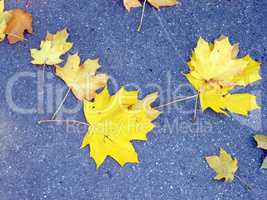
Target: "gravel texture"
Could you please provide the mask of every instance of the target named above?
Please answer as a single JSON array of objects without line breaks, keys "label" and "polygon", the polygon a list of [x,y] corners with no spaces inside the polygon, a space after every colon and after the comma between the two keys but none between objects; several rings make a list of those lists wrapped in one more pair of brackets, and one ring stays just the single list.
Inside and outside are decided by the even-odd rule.
[{"label": "gravel texture", "polygon": [[[129,13],[122,7],[122,0],[32,0],[29,10],[34,16],[34,36],[26,35],[27,41],[11,46],[5,41],[0,44],[0,83],[0,200],[40,200],[44,199],[55,200],[68,199],[107,200],[138,200],[142,199],[149,200],[177,199],[194,200],[267,200],[267,170],[259,169],[266,152],[257,148],[252,136],[257,132],[267,134],[267,89],[266,75],[267,49],[267,0],[182,0],[181,4],[172,8],[162,9],[159,13],[147,5],[141,34],[136,32],[142,9],[134,9]],[[204,113],[198,112],[197,121],[192,123],[192,109],[195,101],[188,101],[173,107],[164,108],[164,112],[155,122],[158,126],[149,134],[148,142],[133,142],[139,155],[140,164],[128,164],[121,169],[114,160],[108,158],[98,171],[94,162],[88,155],[88,149],[79,149],[86,127],[60,124],[37,124],[37,120],[50,118],[67,89],[63,82],[55,77],[51,68],[45,70],[45,84],[42,88],[42,69],[30,64],[29,48],[37,48],[46,31],[54,32],[65,27],[68,28],[74,46],[70,53],[80,52],[82,59],[99,57],[103,70],[112,77],[114,84],[110,83],[111,91],[116,91],[120,85],[128,85],[127,88],[140,88],[142,96],[159,89],[161,100],[155,104],[165,103],[176,96],[192,95],[193,91],[181,73],[187,71],[187,62],[199,36],[211,41],[223,34],[229,36],[232,42],[239,42],[241,49],[240,55],[250,54],[261,63],[263,80],[245,89],[257,95],[262,109],[252,112],[248,119],[234,115],[227,117],[208,111]],[[237,179],[230,184],[212,180],[214,172],[208,168],[203,156],[217,154],[221,146],[239,160],[238,175],[254,189],[248,192]],[[58,118],[84,120],[82,110],[70,113],[70,108],[79,108],[77,101],[71,93],[65,103],[64,107]],[[7,8],[24,7],[26,1],[8,0]]]}]

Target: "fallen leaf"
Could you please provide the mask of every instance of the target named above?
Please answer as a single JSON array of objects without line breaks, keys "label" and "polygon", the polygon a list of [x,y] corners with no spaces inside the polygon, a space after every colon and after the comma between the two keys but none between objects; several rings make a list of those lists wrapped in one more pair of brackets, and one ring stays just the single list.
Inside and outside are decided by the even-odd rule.
[{"label": "fallen leaf", "polygon": [[[147,2],[157,9],[158,9],[159,11],[160,7],[169,6],[175,6],[177,4],[177,0],[147,0]],[[124,5],[127,10],[130,11],[132,7],[133,8],[134,8],[142,6],[142,5],[139,0],[123,0]]]},{"label": "fallen leaf", "polygon": [[134,8],[142,6],[142,5],[139,0],[123,0],[124,5],[127,10],[130,11],[131,8]]},{"label": "fallen leaf", "polygon": [[159,7],[171,6],[175,6],[177,4],[177,0],[147,0],[152,6],[159,10],[161,8]]},{"label": "fallen leaf", "polygon": [[154,127],[152,121],[158,117],[160,113],[149,105],[158,97],[158,93],[153,93],[147,96],[142,100],[138,100],[138,91],[126,91],[123,87],[114,95],[111,97],[106,87],[100,94],[97,94],[93,102],[84,101],[84,113],[87,120],[90,125],[87,132],[84,137],[81,147],[82,148],[90,144],[90,156],[95,160],[97,168],[103,163],[107,156],[109,156],[116,160],[121,166],[125,165],[127,163],[139,163],[138,156],[131,142],[134,140],[140,140],[147,141],[147,133],[151,131]]},{"label": "fallen leaf", "polygon": [[200,37],[197,46],[194,50],[191,59],[188,63],[190,71],[186,76],[188,80],[198,92],[200,97],[200,102],[202,110],[203,111],[210,108],[216,112],[227,114],[227,111],[247,116],[250,110],[251,111],[260,107],[256,104],[256,96],[249,93],[243,93],[231,94],[231,90],[238,86],[245,86],[261,79],[259,74],[260,68],[260,64],[254,60],[248,55],[242,58],[237,58],[239,47],[237,44],[231,45],[228,38],[222,35],[219,39],[215,40],[214,44],[210,44]]},{"label": "fallen leaf", "polygon": [[0,41],[3,41],[4,40],[6,35],[6,31],[7,25],[11,18],[11,13],[13,12],[9,11],[4,11],[4,0],[0,0]]},{"label": "fallen leaf", "polygon": [[60,50],[59,50],[61,54],[65,54],[67,52],[72,48],[73,44],[74,43],[67,42],[69,35],[66,28],[61,31],[56,32],[56,34],[47,33],[45,41],[51,41],[52,46],[56,46],[59,47]]},{"label": "fallen leaf", "polygon": [[8,36],[7,37],[10,44],[13,44],[24,40],[24,32],[27,31],[28,33],[32,33],[33,32],[32,27],[32,15],[25,11],[21,9],[16,9],[12,11],[10,20],[9,21],[7,25],[6,31],[5,31]]},{"label": "fallen leaf", "polygon": [[54,34],[48,33],[45,39],[46,40],[41,41],[40,48],[40,50],[36,49],[31,49],[31,55],[33,59],[31,64],[42,65],[54,65],[60,63],[64,61],[60,58],[63,55],[72,48],[73,44],[67,41],[69,35],[66,29],[63,30],[58,32]]},{"label": "fallen leaf", "polygon": [[258,134],[254,136],[255,139],[257,143],[257,147],[260,148],[267,150],[267,136],[266,135],[262,135]]},{"label": "fallen leaf", "polygon": [[[255,139],[257,143],[257,147],[260,148],[267,150],[267,137],[266,135],[262,135],[258,134],[254,136]],[[267,169],[267,156],[263,161],[261,168]]]},{"label": "fallen leaf", "polygon": [[225,150],[221,148],[220,151],[220,155],[218,156],[210,156],[206,157],[206,159],[210,168],[211,168],[218,174],[213,178],[216,180],[225,179],[225,182],[232,182],[234,178],[234,175],[238,168],[238,163],[237,159],[233,159],[230,154],[228,154]]},{"label": "fallen leaf", "polygon": [[89,101],[94,98],[97,90],[105,86],[109,77],[105,74],[96,74],[96,72],[100,67],[99,62],[98,64],[98,59],[93,60],[87,59],[83,64],[79,63],[81,62],[80,58],[77,53],[73,55],[69,56],[66,63],[64,67],[59,67],[61,66],[56,65],[56,75],[62,79],[71,89],[73,93],[78,99],[82,101],[86,99]]}]

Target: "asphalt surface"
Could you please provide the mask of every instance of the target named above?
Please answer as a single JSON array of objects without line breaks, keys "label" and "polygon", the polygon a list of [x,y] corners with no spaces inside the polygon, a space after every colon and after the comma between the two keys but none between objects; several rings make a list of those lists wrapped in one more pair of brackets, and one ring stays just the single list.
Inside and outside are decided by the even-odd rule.
[{"label": "asphalt surface", "polygon": [[[182,0],[181,4],[171,8],[163,8],[159,13],[147,5],[141,33],[136,32],[142,9],[134,9],[129,13],[123,8],[121,0],[76,0],[31,0],[27,11],[32,13],[34,20],[34,35],[26,35],[26,41],[15,45],[9,45],[6,40],[0,44],[0,155],[0,200],[78,199],[104,200],[139,199],[172,200],[176,199],[195,200],[267,200],[267,170],[260,169],[261,162],[267,153],[257,148],[252,136],[256,133],[267,134],[267,83],[265,78],[267,71],[267,2],[263,0]],[[241,49],[240,56],[249,54],[262,63],[261,75],[264,79],[242,90],[252,92],[258,96],[258,102],[262,109],[252,112],[248,118],[236,116],[227,117],[208,111],[204,113],[198,112],[196,123],[192,122],[192,116],[194,101],[183,102],[176,106],[163,109],[163,114],[154,122],[157,126],[149,135],[148,142],[133,142],[140,159],[140,164],[128,164],[122,168],[109,157],[97,171],[94,162],[88,155],[88,150],[79,148],[86,130],[83,126],[59,124],[46,124],[40,125],[36,122],[41,119],[49,119],[62,99],[67,89],[63,82],[55,77],[51,68],[46,68],[44,85],[42,86],[42,68],[31,64],[29,48],[37,48],[46,31],[54,32],[67,27],[70,33],[70,40],[75,44],[70,53],[79,52],[82,59],[99,57],[102,67],[101,71],[111,75],[110,90],[115,93],[119,86],[128,85],[127,89],[140,88],[140,97],[157,90],[160,92],[160,99],[155,106],[179,96],[192,95],[193,91],[181,73],[188,70],[186,64],[197,41],[200,36],[211,41],[223,34],[230,37],[231,42],[239,42]],[[239,160],[238,176],[252,187],[252,191],[247,191],[237,178],[231,184],[213,180],[214,172],[209,169],[204,157],[218,153],[221,146]],[[57,118],[85,121],[82,111],[78,109],[80,105],[71,93]],[[9,0],[6,4],[8,9],[16,7],[24,8],[26,1]],[[76,113],[69,110],[77,106]]]}]

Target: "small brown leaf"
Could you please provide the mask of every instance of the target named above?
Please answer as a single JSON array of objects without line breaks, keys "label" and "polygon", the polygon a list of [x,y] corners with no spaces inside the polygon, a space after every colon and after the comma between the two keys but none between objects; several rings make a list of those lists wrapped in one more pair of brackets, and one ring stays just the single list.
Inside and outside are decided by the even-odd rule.
[{"label": "small brown leaf", "polygon": [[12,15],[10,20],[8,24],[7,25],[6,34],[8,35],[7,38],[10,44],[14,44],[20,41],[23,41],[24,39],[24,32],[27,31],[28,33],[32,33],[33,32],[32,27],[32,15],[29,13],[21,9],[15,9],[12,11]]},{"label": "small brown leaf", "polygon": [[159,7],[170,6],[174,6],[178,3],[177,2],[176,0],[148,0],[149,3],[158,10],[161,8]]},{"label": "small brown leaf", "polygon": [[[177,0],[148,0],[146,1],[158,10],[161,8],[159,7],[171,6],[175,6],[177,4]],[[123,3],[125,7],[129,12],[131,8],[134,8],[142,6],[142,5],[139,0],[123,0]]]},{"label": "small brown leaf", "polygon": [[130,11],[131,8],[141,7],[142,6],[140,2],[138,1],[140,0],[123,0],[124,5],[128,12],[129,11]]}]

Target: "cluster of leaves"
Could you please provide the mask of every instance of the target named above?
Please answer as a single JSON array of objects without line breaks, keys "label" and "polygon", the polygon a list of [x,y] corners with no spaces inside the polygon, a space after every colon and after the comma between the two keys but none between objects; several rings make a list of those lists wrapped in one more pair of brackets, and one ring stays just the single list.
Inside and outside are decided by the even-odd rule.
[{"label": "cluster of leaves", "polygon": [[17,9],[6,11],[5,12],[4,0],[0,0],[0,41],[3,41],[7,34],[7,38],[10,44],[14,44],[20,41],[24,41],[24,33],[26,30],[29,34],[33,32],[32,25],[32,15],[27,12],[21,9]]},{"label": "cluster of leaves", "polygon": [[[69,55],[64,68],[56,64],[64,62],[60,57],[72,48],[73,44],[67,41],[69,35],[66,29],[53,34],[47,33],[45,40],[41,41],[40,49],[31,49],[32,64],[45,66],[52,65],[55,69],[55,74],[63,80],[77,98],[84,103],[84,113],[90,126],[82,142],[82,148],[90,144],[90,155],[96,162],[97,168],[101,165],[107,156],[111,156],[122,166],[128,162],[138,162],[137,154],[130,142],[133,140],[146,140],[146,134],[154,128],[154,125],[150,122],[159,116],[159,112],[149,106],[158,96],[157,92],[149,95],[142,100],[138,100],[138,91],[127,91],[122,87],[115,95],[110,96],[107,86],[108,77],[105,73],[99,74],[95,73],[100,67],[98,59],[93,60],[87,59],[82,65],[80,58],[77,53],[73,55]],[[101,88],[105,88],[99,95],[95,92]]]},{"label": "cluster of leaves", "polygon": [[85,99],[89,100],[93,99],[95,95],[97,90],[105,86],[108,79],[108,76],[104,74],[96,74],[96,72],[100,67],[97,59],[95,60],[87,59],[82,65],[78,54],[70,55],[69,56],[66,63],[64,67],[61,67],[57,65],[63,62],[63,61],[60,57],[66,53],[72,48],[73,44],[67,41],[69,35],[66,29],[65,29],[54,34],[47,33],[45,40],[41,41],[40,49],[31,49],[31,55],[33,59],[32,64],[45,66],[48,65],[52,65],[55,69],[56,75],[65,81],[65,82],[72,91],[77,98],[82,101]]},{"label": "cluster of leaves", "polygon": [[[248,55],[242,58],[237,58],[239,50],[238,44],[231,45],[227,37],[222,36],[213,43],[208,44],[204,39],[200,38],[191,58],[188,64],[190,71],[186,76],[189,81],[199,93],[201,107],[203,111],[210,108],[216,112],[227,114],[228,111],[247,116],[249,111],[259,108],[256,102],[256,96],[248,93],[238,93],[232,94],[231,90],[238,86],[243,87],[261,79],[259,74],[260,64],[254,60]],[[240,103],[240,102],[242,102],[242,107]]]},{"label": "cluster of leaves", "polygon": [[[147,141],[147,134],[156,126],[152,123],[161,113],[150,105],[158,98],[158,93],[152,93],[141,99],[138,98],[138,91],[127,91],[123,87],[112,96],[108,90],[107,84],[109,77],[105,74],[96,72],[100,68],[99,59],[87,59],[82,64],[78,53],[69,55],[64,66],[59,66],[63,61],[62,56],[68,52],[72,47],[74,43],[68,42],[69,35],[66,29],[53,34],[47,33],[45,39],[41,41],[39,49],[31,49],[32,64],[44,66],[51,65],[55,70],[55,75],[63,80],[78,100],[82,101],[84,105],[84,114],[89,125],[88,129],[83,139],[81,148],[90,146],[90,155],[95,161],[98,169],[109,155],[122,166],[128,163],[135,163],[139,162],[138,156],[131,142],[135,140]],[[237,87],[245,87],[261,79],[259,72],[261,64],[254,60],[248,55],[238,59],[239,48],[238,44],[232,45],[227,37],[222,36],[213,43],[209,43],[200,37],[188,65],[190,71],[185,75],[188,80],[197,91],[199,98],[202,112],[209,108],[218,113],[222,113],[226,115],[230,112],[242,115],[247,116],[250,111],[259,108],[256,101],[256,96],[249,93],[232,93],[233,89]],[[0,41],[4,40],[7,34],[8,42],[12,44],[24,40],[24,31],[32,33],[32,16],[28,13],[20,9],[16,9],[9,11],[4,11],[4,0],[0,0]],[[217,174],[214,179],[219,180],[224,178],[226,183],[233,181],[238,167],[238,161],[229,154],[224,149],[220,149],[220,156],[210,156],[206,157],[208,164]],[[161,6],[174,6],[178,2],[175,0],[147,0],[152,6],[159,10]],[[141,5],[140,0],[122,0],[125,7],[129,12],[131,8],[140,7]],[[256,135],[254,139],[258,142],[258,147],[267,150],[267,136],[261,135]],[[267,157],[263,161],[262,168],[267,168]],[[97,92],[101,88],[102,92]]]},{"label": "cluster of leaves", "polygon": [[[236,87],[244,87],[261,79],[260,73],[260,63],[254,60],[248,55],[241,58],[237,58],[239,51],[239,45],[237,44],[231,45],[228,37],[221,36],[213,43],[209,43],[201,38],[198,41],[197,46],[193,51],[191,59],[188,64],[190,72],[185,75],[188,80],[197,91],[199,96],[202,112],[209,108],[218,113],[222,113],[226,115],[230,112],[236,113],[241,115],[248,116],[249,111],[259,108],[256,101],[256,96],[248,93],[236,93],[232,94],[231,91]],[[238,168],[238,163],[237,159],[233,159],[224,149],[220,149],[220,156],[210,156],[206,157],[208,164],[217,174],[214,179],[218,180],[223,179],[227,182],[232,182],[235,176],[234,175]],[[262,135],[258,135],[254,138],[258,141],[258,147],[267,149],[267,137]],[[262,168],[266,167],[267,159],[266,157]]]}]

